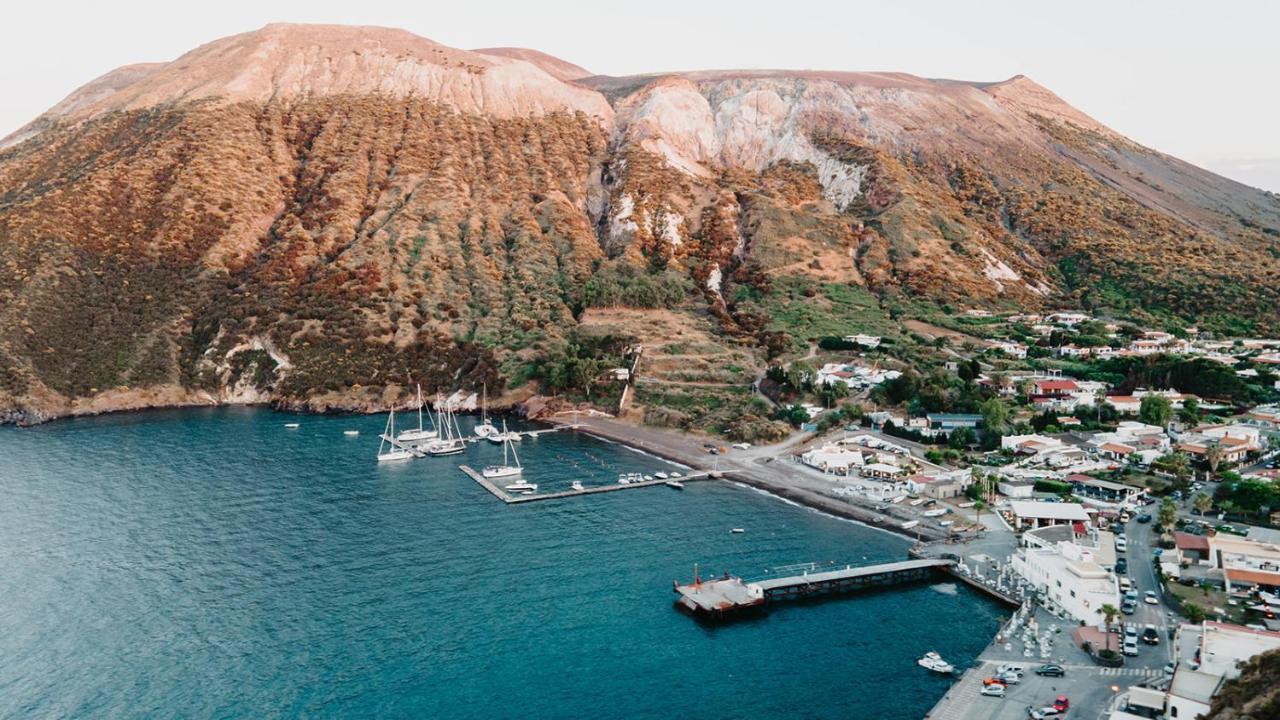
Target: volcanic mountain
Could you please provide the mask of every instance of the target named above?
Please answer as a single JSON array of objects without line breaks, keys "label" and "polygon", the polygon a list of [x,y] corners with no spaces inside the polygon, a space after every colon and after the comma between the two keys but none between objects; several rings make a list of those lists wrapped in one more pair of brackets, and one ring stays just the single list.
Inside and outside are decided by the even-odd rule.
[{"label": "volcanic mountain", "polygon": [[1023,76],[994,84],[926,79],[903,74],[748,70],[605,77],[528,48],[456,50],[399,30],[363,27],[271,25],[202,46],[171,62],[122,67],[84,86],[0,144],[0,417],[22,421],[132,406],[270,400],[293,407],[372,409],[399,401],[411,377],[431,393],[488,384],[490,390],[582,387],[632,343],[661,348],[671,386],[640,399],[687,423],[676,385],[719,383],[735,398],[770,357],[802,349],[818,332],[896,327],[887,320],[942,308],[1082,306],[1164,323],[1195,322],[1208,329],[1280,330],[1280,199],[1143,147],[1108,129]]}]

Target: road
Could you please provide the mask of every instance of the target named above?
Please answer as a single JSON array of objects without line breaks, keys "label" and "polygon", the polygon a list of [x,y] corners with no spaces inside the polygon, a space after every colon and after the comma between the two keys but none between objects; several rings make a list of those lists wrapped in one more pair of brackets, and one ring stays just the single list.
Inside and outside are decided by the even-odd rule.
[{"label": "road", "polygon": [[[1124,623],[1135,623],[1141,626],[1152,624],[1159,630],[1161,642],[1157,647],[1139,643],[1139,657],[1126,659],[1126,666],[1136,664],[1147,667],[1162,667],[1172,660],[1174,654],[1168,631],[1173,618],[1159,591],[1159,582],[1153,558],[1159,534],[1155,522],[1141,523],[1131,520],[1126,527],[1127,551],[1117,557],[1126,557],[1128,562],[1128,575],[1139,597],[1137,612],[1131,616],[1123,616]],[[1157,605],[1150,605],[1144,601],[1144,593],[1149,590],[1155,590],[1162,601]]]}]

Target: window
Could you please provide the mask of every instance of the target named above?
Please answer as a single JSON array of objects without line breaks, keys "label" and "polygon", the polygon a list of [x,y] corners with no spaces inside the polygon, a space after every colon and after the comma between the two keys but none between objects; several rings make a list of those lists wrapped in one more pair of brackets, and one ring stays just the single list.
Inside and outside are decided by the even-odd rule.
[{"label": "window", "polygon": [[1176,718],[1178,717],[1178,708],[1175,704],[1170,707],[1170,716]]}]

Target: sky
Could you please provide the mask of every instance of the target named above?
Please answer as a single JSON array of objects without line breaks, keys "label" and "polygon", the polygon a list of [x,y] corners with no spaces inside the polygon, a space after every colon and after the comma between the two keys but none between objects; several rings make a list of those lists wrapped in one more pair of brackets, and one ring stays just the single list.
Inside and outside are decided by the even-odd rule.
[{"label": "sky", "polygon": [[453,47],[523,46],[539,49],[602,74],[619,75],[689,69],[774,68],[909,72],[920,76],[993,81],[1023,73],[1103,123],[1141,143],[1257,187],[1280,193],[1280,56],[1274,33],[1280,25],[1280,3],[1225,0],[1218,2],[1121,0],[1051,3],[1002,0],[991,2],[930,1],[762,2],[633,1],[493,0],[365,2],[322,0],[226,0],[204,3],[117,0],[113,2],[13,2],[4,9],[4,40],[0,44],[0,137],[7,135],[89,80],[123,64],[170,60],[207,41],[282,21],[396,26]]}]

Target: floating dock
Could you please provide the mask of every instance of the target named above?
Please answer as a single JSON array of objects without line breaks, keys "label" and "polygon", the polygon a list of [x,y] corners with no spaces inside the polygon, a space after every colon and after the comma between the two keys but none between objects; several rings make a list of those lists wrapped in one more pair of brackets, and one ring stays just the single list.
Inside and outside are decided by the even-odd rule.
[{"label": "floating dock", "polygon": [[680,596],[675,604],[699,616],[719,617],[761,607],[776,599],[807,597],[888,586],[930,579],[937,571],[944,570],[955,563],[951,559],[911,559],[909,560],[863,567],[848,566],[840,569],[749,582],[729,575],[707,581],[696,577],[694,582],[686,585],[674,584],[674,591]]},{"label": "floating dock", "polygon": [[[670,480],[666,479],[642,480],[625,485],[619,484],[611,484],[585,487],[580,490],[569,490],[546,493],[536,493],[529,495],[512,495],[501,487],[485,477],[478,471],[466,465],[460,465],[459,469],[494,496],[508,504],[519,504],[547,500],[565,498],[665,485]],[[696,472],[677,478],[682,482],[689,482],[719,478],[719,473],[711,472]]]}]

